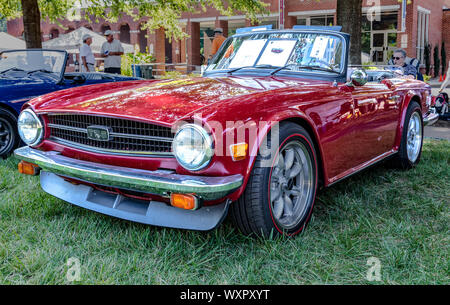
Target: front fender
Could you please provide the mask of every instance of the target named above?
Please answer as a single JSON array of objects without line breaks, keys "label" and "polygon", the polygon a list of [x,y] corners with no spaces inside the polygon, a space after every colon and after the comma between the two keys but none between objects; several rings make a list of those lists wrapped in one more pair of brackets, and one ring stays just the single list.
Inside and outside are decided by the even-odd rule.
[{"label": "front fender", "polygon": [[[286,110],[269,114],[259,121],[257,137],[247,139],[249,145],[248,154],[248,158],[242,161],[237,162],[246,162],[240,165],[241,170],[240,174],[244,177],[242,186],[232,194],[227,197],[234,201],[240,197],[244,191],[248,182],[260,149],[266,139],[275,126],[287,121],[293,122],[303,126],[310,133],[316,147],[316,153],[320,156],[322,156],[322,147],[319,140],[319,135],[314,121],[303,112],[297,109],[286,109]],[[221,136],[226,140],[226,135],[225,133]],[[246,128],[244,123],[240,128]],[[318,162],[322,162],[322,158],[320,157]],[[323,176],[327,173],[323,172]],[[235,137],[236,142],[239,142]],[[232,159],[229,156],[228,159]],[[320,168],[324,168],[321,165]]]},{"label": "front fender", "polygon": [[427,107],[425,102],[426,98],[426,91],[421,90],[417,89],[410,89],[403,94],[403,100],[401,106],[400,116],[396,133],[395,145],[394,149],[397,150],[399,149],[403,132],[406,115],[408,108],[412,101],[417,101],[422,109],[422,114],[427,111]]}]

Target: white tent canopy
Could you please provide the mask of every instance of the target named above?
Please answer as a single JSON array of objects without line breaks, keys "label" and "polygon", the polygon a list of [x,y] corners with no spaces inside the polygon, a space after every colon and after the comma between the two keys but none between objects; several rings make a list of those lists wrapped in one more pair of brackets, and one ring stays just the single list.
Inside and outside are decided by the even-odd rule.
[{"label": "white tent canopy", "polygon": [[[91,47],[93,53],[101,53],[101,48],[102,44],[106,41],[105,37],[94,32],[84,27],[81,27],[67,34],[60,35],[60,36],[54,39],[49,40],[42,43],[44,49],[66,50],[69,53],[79,53],[79,50],[82,44],[82,38],[85,34],[89,34],[93,37]],[[133,45],[129,44],[122,43],[125,53],[134,53],[134,49]]]},{"label": "white tent canopy", "polygon": [[19,49],[25,49],[26,45],[25,41],[22,40],[15,37],[4,32],[0,32],[0,52],[8,50]]}]

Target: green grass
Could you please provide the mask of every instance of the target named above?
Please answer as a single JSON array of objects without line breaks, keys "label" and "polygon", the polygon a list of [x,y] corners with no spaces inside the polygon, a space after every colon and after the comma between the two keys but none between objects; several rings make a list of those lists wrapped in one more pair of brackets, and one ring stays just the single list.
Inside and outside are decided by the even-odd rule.
[{"label": "green grass", "polygon": [[[17,161],[13,158],[0,162],[0,284],[67,284],[68,258],[75,257],[81,261],[81,284],[319,284],[450,284],[449,222],[450,142],[426,140],[421,162],[415,169],[408,171],[392,170],[383,165],[376,166],[319,193],[312,219],[306,231],[295,239],[255,240],[241,235],[228,220],[216,230],[205,233],[152,227],[115,219],[71,205],[46,194],[40,189],[38,178],[18,174],[16,170]],[[366,278],[368,268],[367,261],[372,256],[381,261],[381,282],[369,282]]]}]

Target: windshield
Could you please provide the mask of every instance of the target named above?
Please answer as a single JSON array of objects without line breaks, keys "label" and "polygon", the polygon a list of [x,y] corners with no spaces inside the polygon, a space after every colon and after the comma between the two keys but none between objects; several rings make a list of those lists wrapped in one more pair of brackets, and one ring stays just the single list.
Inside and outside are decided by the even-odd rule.
[{"label": "windshield", "polygon": [[223,70],[230,71],[248,68],[257,68],[284,67],[283,69],[296,72],[301,72],[328,73],[328,71],[334,73],[339,73],[343,71],[344,67],[344,39],[337,35],[324,33],[302,32],[282,32],[275,33],[257,33],[248,35],[232,37],[225,42],[219,53],[213,60],[206,70],[208,72],[221,71]]},{"label": "windshield", "polygon": [[0,54],[0,73],[5,73],[9,71],[23,71],[27,73],[37,71],[51,73],[58,77],[60,77],[63,72],[65,63],[66,56],[66,52],[54,51],[32,50],[22,50],[18,51],[7,51]]}]

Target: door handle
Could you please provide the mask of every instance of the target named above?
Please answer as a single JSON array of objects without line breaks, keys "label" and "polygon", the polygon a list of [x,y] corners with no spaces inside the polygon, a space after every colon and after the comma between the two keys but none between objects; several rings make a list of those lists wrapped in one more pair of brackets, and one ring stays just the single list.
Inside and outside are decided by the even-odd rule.
[{"label": "door handle", "polygon": [[369,98],[367,99],[359,100],[357,101],[357,105],[360,106],[372,104],[376,104],[378,103],[377,99],[373,98]]}]

